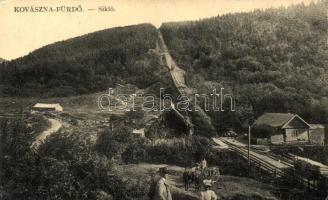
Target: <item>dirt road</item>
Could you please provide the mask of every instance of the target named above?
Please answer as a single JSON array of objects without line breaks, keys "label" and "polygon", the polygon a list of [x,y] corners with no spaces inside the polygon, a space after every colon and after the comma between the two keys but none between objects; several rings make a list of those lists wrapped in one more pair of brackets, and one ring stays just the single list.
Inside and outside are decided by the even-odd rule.
[{"label": "dirt road", "polygon": [[[256,199],[273,200],[277,199],[272,195],[273,187],[256,181],[252,179],[240,177],[236,177],[224,175],[221,175],[219,181],[215,183],[212,188],[216,193],[219,197],[219,199],[254,199],[257,197],[262,197]],[[134,178],[140,179],[140,175],[139,177],[138,174],[142,174],[143,179],[147,177],[145,175],[157,174],[158,169],[161,167],[167,167],[169,173],[167,181],[172,187],[171,191],[175,197],[187,197],[185,199],[191,199],[200,200],[200,192],[195,190],[193,183],[189,191],[184,191],[184,182],[182,178],[182,175],[185,169],[182,167],[172,165],[160,164],[138,163],[140,164],[136,164],[122,165],[120,169],[118,169],[119,173],[123,176],[131,178],[136,177]]]},{"label": "dirt road", "polygon": [[39,147],[46,138],[50,135],[57,132],[62,126],[62,125],[59,120],[53,119],[49,119],[50,124],[51,123],[49,128],[41,133],[39,136],[37,136],[33,142],[30,147],[34,149],[38,149]]}]

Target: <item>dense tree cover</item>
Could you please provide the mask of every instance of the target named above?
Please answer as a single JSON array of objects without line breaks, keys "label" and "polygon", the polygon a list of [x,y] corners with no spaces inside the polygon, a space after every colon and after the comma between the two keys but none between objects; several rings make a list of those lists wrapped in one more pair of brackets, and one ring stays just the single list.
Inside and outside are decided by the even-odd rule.
[{"label": "dense tree cover", "polygon": [[112,199],[108,197],[116,199],[131,199],[127,197],[129,188],[122,182],[121,178],[117,177],[110,160],[103,156],[99,156],[92,148],[88,141],[80,138],[79,134],[68,134],[64,133],[52,135],[36,152],[32,151],[30,147],[33,136],[25,120],[18,119],[16,120],[0,120],[0,135],[1,139],[0,152],[0,199],[99,199]]},{"label": "dense tree cover", "polygon": [[179,165],[181,166],[194,164],[209,155],[210,148],[210,141],[208,138],[201,136],[173,138],[164,138],[151,140],[132,133],[132,130],[124,127],[122,127],[112,130],[106,130],[100,133],[97,141],[96,148],[99,153],[106,156],[110,159],[114,159],[126,163],[138,163],[143,162],[163,164],[163,163]]},{"label": "dense tree cover", "polygon": [[161,81],[164,77],[159,74],[161,68],[158,62],[158,57],[149,50],[155,48],[157,36],[156,28],[149,24],[142,24],[133,26],[114,28],[101,31],[45,46],[21,58],[0,65],[0,93],[10,95],[40,95],[45,93],[49,96],[64,96],[85,93],[107,89],[115,86],[115,83],[130,83],[142,88]]},{"label": "dense tree cover", "polygon": [[107,156],[110,159],[114,158],[119,159],[120,159],[121,153],[125,151],[127,146],[133,141],[138,139],[138,135],[136,135],[132,134],[132,129],[123,126],[119,128],[112,130],[107,129],[101,132],[97,141],[96,148],[98,152],[102,154]]},{"label": "dense tree cover", "polygon": [[[140,159],[139,162],[143,160],[147,162],[154,163],[164,163],[183,166],[191,166],[198,162],[207,157],[211,149],[210,141],[208,138],[201,136],[196,136],[191,137],[181,138],[176,138],[165,140],[159,140],[157,143],[156,139],[152,144],[141,146],[138,148],[143,148],[145,152],[145,156]],[[128,159],[135,154],[135,150],[131,150],[124,154],[126,156],[125,159],[126,162],[130,162],[134,160]],[[137,147],[135,145],[130,147]],[[129,148],[127,149],[133,149]]]},{"label": "dense tree cover", "polygon": [[[213,87],[222,86],[228,91],[234,94],[238,111],[232,119],[231,124],[241,123],[252,116],[257,116],[265,111],[278,112],[293,112],[299,114],[310,122],[323,123],[328,123],[328,56],[327,37],[328,23],[326,19],[326,9],[327,5],[324,0],[307,5],[301,4],[284,8],[261,10],[245,13],[228,14],[198,21],[177,23],[165,23],[160,29],[172,55],[180,66],[187,71],[187,83],[201,92],[207,93],[212,92]],[[220,117],[212,113],[212,117],[224,120],[229,113],[219,113]],[[220,126],[228,126],[221,123]]]}]

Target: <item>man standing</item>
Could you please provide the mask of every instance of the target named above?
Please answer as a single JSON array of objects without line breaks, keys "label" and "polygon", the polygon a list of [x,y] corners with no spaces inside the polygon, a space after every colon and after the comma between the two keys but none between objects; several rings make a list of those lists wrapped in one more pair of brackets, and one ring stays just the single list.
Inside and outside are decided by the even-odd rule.
[{"label": "man standing", "polygon": [[156,190],[154,198],[154,200],[172,200],[172,196],[170,191],[170,187],[167,183],[166,181],[168,173],[167,172],[167,168],[165,167],[163,167],[159,169],[159,173],[161,177],[158,181],[156,186]]}]

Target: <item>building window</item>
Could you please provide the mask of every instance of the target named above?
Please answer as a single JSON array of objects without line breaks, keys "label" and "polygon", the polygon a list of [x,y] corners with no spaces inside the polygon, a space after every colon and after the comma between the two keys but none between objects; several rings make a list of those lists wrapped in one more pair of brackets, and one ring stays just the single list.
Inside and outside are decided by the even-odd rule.
[{"label": "building window", "polygon": [[300,130],[294,130],[294,136],[296,137],[300,134]]}]

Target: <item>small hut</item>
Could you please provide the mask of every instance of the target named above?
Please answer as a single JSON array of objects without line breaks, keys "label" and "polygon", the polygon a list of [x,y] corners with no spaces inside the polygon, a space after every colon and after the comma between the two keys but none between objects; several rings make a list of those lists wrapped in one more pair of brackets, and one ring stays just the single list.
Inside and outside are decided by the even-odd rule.
[{"label": "small hut", "polygon": [[325,127],[321,124],[311,124],[310,123],[311,127],[309,135],[309,142],[312,144],[320,145],[324,145],[325,139]]},{"label": "small hut", "polygon": [[39,111],[63,111],[63,107],[59,104],[58,103],[52,104],[40,103],[36,103],[32,108],[32,110]]}]

